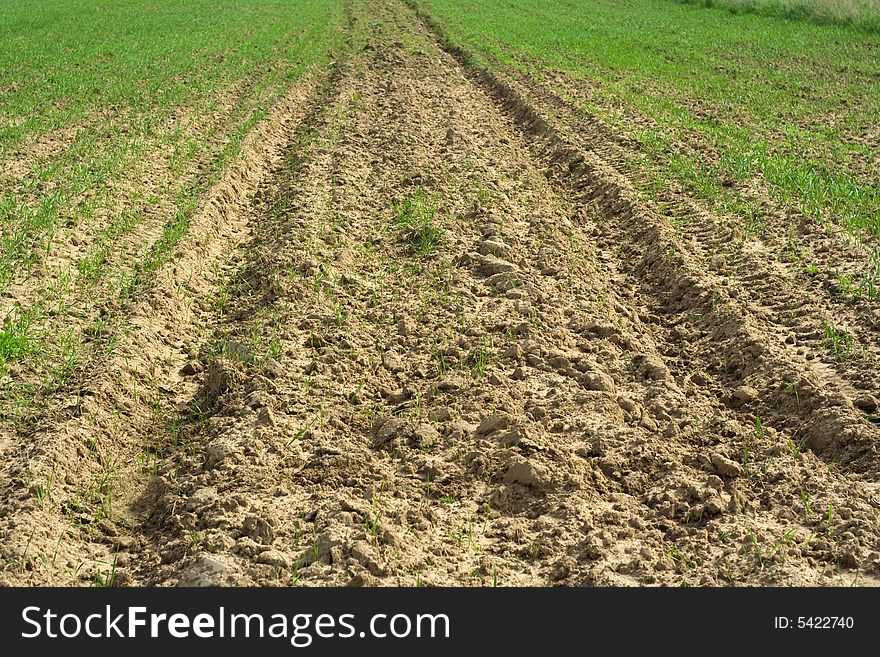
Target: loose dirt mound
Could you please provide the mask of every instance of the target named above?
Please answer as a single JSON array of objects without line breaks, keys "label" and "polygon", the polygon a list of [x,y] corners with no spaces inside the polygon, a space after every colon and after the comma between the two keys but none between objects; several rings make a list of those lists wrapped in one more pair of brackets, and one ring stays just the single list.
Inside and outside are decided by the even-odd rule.
[{"label": "loose dirt mound", "polygon": [[[508,82],[468,69],[404,3],[353,2],[348,46],[323,103],[299,125],[285,171],[260,199],[238,193],[231,205],[254,233],[206,251],[199,298],[216,300],[196,321],[178,320],[179,305],[158,303],[155,310],[167,324],[155,335],[141,326],[131,334],[127,350],[166,358],[153,378],[179,416],[173,423],[136,421],[133,410],[112,421],[109,406],[132,381],[119,363],[101,378],[108,392],[91,398],[81,417],[100,417],[127,432],[96,459],[83,446],[85,419],[49,424],[39,460],[22,447],[12,463],[43,464],[36,479],[10,468],[3,516],[8,582],[65,582],[53,552],[56,537],[68,569],[81,558],[114,563],[116,583],[147,585],[411,585],[878,584],[878,431],[850,401],[855,389],[844,375],[797,354],[753,303],[681,244],[669,219],[641,205],[614,165],[544,119],[540,109]],[[53,472],[73,486],[96,475],[75,473],[80,463],[128,457],[157,440],[163,444],[146,473],[129,466],[127,503],[72,529],[57,492],[41,511],[32,491]],[[230,261],[227,283],[204,272]],[[238,225],[221,211],[219,226]],[[249,176],[245,189],[266,183]]]}]

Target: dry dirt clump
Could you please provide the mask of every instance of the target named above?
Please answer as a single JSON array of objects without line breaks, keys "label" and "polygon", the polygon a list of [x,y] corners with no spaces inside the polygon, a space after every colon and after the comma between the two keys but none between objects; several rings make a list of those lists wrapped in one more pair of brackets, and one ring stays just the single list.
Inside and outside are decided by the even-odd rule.
[{"label": "dry dirt clump", "polygon": [[[40,458],[13,447],[15,464],[42,464],[29,485],[21,469],[10,471],[1,521],[8,583],[64,583],[65,569],[49,566],[57,533],[64,565],[91,558],[92,578],[107,578],[110,563],[115,583],[139,585],[827,585],[880,583],[877,428],[866,419],[850,377],[796,351],[746,294],[727,284],[676,237],[670,219],[641,204],[613,163],[556,127],[512,84],[466,66],[405,3],[359,1],[350,4],[347,49],[320,104],[289,129],[289,157],[273,182],[249,177],[245,188],[265,187],[264,195],[234,195],[232,218],[218,213],[219,226],[238,225],[242,230],[205,253],[194,298],[204,305],[191,321],[156,291],[155,312],[167,323],[154,335],[134,321],[128,351],[164,355],[155,383],[170,422],[148,422],[136,405],[116,418],[109,409],[133,375],[113,362],[80,418],[46,423]],[[148,469],[124,468],[129,495],[100,518],[88,507],[75,530],[58,507],[77,484],[102,472],[76,475],[80,462],[135,461],[138,448],[158,443]],[[94,417],[124,432],[96,461],[82,444]],[[40,509],[32,491],[51,473],[68,484]]]}]

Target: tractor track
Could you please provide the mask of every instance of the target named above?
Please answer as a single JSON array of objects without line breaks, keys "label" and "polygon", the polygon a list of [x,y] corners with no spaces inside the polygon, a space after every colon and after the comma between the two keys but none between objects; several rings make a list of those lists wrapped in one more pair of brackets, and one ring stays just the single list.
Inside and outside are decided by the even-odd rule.
[{"label": "tractor track", "polygon": [[[430,18],[403,2],[350,1],[346,48],[327,87],[308,104],[295,95],[266,150],[252,152],[265,165],[204,219],[222,229],[203,256],[187,245],[132,317],[123,353],[143,355],[132,364],[96,362],[97,388],[66,421],[55,416],[7,453],[5,504],[0,511],[7,583],[80,583],[113,568],[116,584],[163,585],[800,585],[879,584],[877,429],[853,403],[871,377],[823,362],[809,335],[787,343],[791,297],[769,295],[777,280],[758,269],[750,290],[710,264],[717,233],[695,220],[682,240],[673,220],[640,200],[595,131],[554,124],[523,83],[480,68],[447,41]],[[93,502],[71,521],[69,498],[115,460],[126,465],[116,480],[128,493],[99,519]],[[135,379],[149,391],[170,391],[157,409],[175,420],[173,435],[140,404],[120,405]],[[185,315],[172,292],[194,268],[203,312]],[[400,210],[428,215],[433,239],[396,224]],[[52,471],[65,482],[40,509],[32,482],[45,482]],[[163,436],[148,474],[134,467],[137,455],[157,436]],[[811,300],[798,306],[801,319],[833,309]],[[89,454],[88,441],[96,429],[110,437]],[[92,569],[71,577],[78,562]]]}]

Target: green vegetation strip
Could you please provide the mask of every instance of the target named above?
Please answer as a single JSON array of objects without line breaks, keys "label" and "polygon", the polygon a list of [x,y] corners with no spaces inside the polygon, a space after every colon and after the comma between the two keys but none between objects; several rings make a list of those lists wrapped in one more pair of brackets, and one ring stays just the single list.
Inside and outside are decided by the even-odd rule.
[{"label": "green vegetation strip", "polygon": [[[82,338],[75,329],[60,335],[49,319],[64,316],[66,298],[77,284],[89,303],[101,302],[123,307],[135,291],[151,281],[153,272],[172,256],[205,192],[216,182],[239,151],[243,138],[299,77],[315,67],[326,66],[342,40],[343,4],[337,0],[248,0],[119,0],[109,3],[80,0],[37,0],[27,3],[3,3],[0,7],[0,164],[0,293],[13,281],[26,281],[29,269],[50,254],[60,233],[84,221],[94,239],[71,271],[57,272],[58,291],[39,291],[32,305],[17,304],[0,322],[0,378],[8,373],[11,362],[27,360],[33,368],[51,370],[42,388],[53,387],[76,360]],[[118,277],[95,290],[122,239],[142,221],[145,208],[159,204],[167,215],[159,238],[134,262],[117,258],[114,269]],[[148,156],[158,160],[165,177],[152,187],[128,189],[119,210],[119,183],[130,182],[132,168]],[[5,391],[34,390],[34,383],[13,378]],[[210,130],[194,130],[192,126],[208,122]],[[101,325],[84,329],[100,335]]]},{"label": "green vegetation strip", "polygon": [[880,0],[679,0],[685,3],[698,5],[708,8],[726,9],[732,13],[750,13],[793,20],[806,20],[821,24],[837,24],[851,26],[869,32],[880,33]]},{"label": "green vegetation strip", "polygon": [[823,24],[754,13],[735,14],[668,0],[611,0],[542,2],[538,0],[419,0],[417,4],[428,11],[453,43],[472,53],[479,65],[512,67],[540,78],[548,71],[561,71],[579,82],[583,91],[573,99],[586,113],[598,116],[615,131],[638,142],[644,161],[635,163],[640,171],[649,171],[655,190],[666,189],[673,180],[693,195],[716,203],[757,229],[761,227],[765,193],[775,204],[848,230],[856,236],[880,235],[880,162],[877,151],[877,127],[880,123],[880,35],[842,24]]},{"label": "green vegetation strip", "polygon": [[0,175],[10,161],[13,170],[25,167],[12,181],[4,181],[0,193],[0,291],[51,250],[58,231],[101,215],[118,180],[147,155],[171,151],[170,169],[181,173],[184,163],[194,161],[212,148],[211,140],[189,141],[183,121],[198,124],[201,118],[216,115],[221,101],[230,94],[246,115],[273,90],[288,88],[308,67],[328,63],[329,53],[341,39],[342,4],[336,0],[251,0],[242,3],[235,0],[117,0],[109,4],[84,0],[37,0],[26,3],[3,3],[0,9]]}]

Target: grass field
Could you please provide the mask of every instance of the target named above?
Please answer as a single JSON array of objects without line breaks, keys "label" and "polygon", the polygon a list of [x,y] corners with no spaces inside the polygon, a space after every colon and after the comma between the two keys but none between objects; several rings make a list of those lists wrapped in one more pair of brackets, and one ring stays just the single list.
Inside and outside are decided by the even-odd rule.
[{"label": "grass field", "polygon": [[0,143],[6,154],[31,136],[67,128],[94,119],[94,112],[111,112],[120,124],[147,134],[177,107],[196,107],[241,81],[267,86],[288,84],[316,61],[325,61],[336,34],[341,3],[316,0],[298,3],[294,13],[288,3],[270,0],[255,2],[141,2],[134,0],[98,3],[67,0],[48,2],[39,1],[26,4],[4,3],[1,26],[4,45],[0,86],[3,90],[2,115],[4,120]]},{"label": "grass field", "polygon": [[306,72],[328,64],[331,50],[338,45],[342,5],[334,1],[280,2],[143,2],[134,0],[106,3],[66,0],[59,2],[4,3],[0,10],[0,237],[0,294],[6,296],[0,333],[0,374],[14,362],[28,362],[31,375],[21,370],[16,382],[27,399],[36,388],[55,386],[78,357],[82,342],[68,319],[99,335],[109,318],[107,310],[125,301],[173,251],[203,193],[223,171],[247,132],[285,91]]},{"label": "grass field", "polygon": [[760,226],[763,213],[774,211],[762,204],[761,188],[778,206],[843,226],[857,234],[880,234],[880,164],[877,159],[880,89],[876,63],[880,49],[880,37],[837,25],[819,25],[757,14],[740,14],[662,0],[634,0],[623,7],[615,0],[546,3],[539,6],[526,0],[503,3],[476,3],[463,0],[433,0],[423,3],[442,24],[453,42],[461,44],[489,66],[503,64],[542,77],[547,69],[562,71],[586,83],[577,101],[585,113],[600,116],[614,131],[637,140],[645,157],[633,161],[648,187],[665,187],[671,178],[696,195]]},{"label": "grass field", "polygon": [[0,5],[0,585],[105,586],[803,586],[880,585],[880,343],[879,39],[873,1],[735,0],[484,0],[43,0]]},{"label": "grass field", "polygon": [[876,0],[680,0],[688,4],[702,5],[708,8],[716,8],[725,9],[733,13],[751,13],[793,20],[806,20],[821,24],[836,24],[854,27],[861,30],[875,33],[880,32],[880,2]]}]

